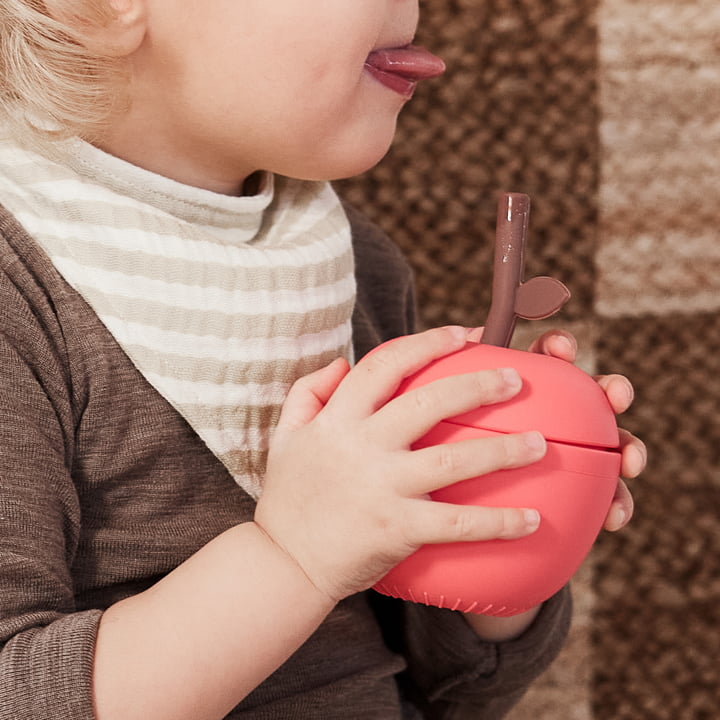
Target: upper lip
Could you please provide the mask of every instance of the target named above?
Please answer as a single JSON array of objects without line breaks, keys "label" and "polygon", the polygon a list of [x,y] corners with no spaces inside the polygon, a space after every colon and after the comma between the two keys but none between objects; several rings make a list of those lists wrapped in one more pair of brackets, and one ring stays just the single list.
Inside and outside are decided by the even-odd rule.
[{"label": "upper lip", "polygon": [[377,37],[377,44],[372,49],[372,51],[399,49],[412,45],[415,41],[416,29],[415,25],[410,26],[406,25],[405,31],[394,33],[392,35],[388,34],[383,37]]},{"label": "upper lip", "polygon": [[383,43],[373,48],[371,52],[376,52],[384,50],[402,49],[411,46],[414,41],[414,33],[412,34],[406,35],[396,40],[391,40]]}]

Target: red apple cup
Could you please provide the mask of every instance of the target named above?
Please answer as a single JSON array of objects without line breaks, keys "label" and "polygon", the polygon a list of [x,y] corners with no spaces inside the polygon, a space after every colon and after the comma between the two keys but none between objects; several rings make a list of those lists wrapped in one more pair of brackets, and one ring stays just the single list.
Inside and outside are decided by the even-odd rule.
[{"label": "red apple cup", "polygon": [[539,530],[521,539],[425,545],[390,571],[375,587],[376,591],[402,599],[457,610],[500,616],[514,615],[541,604],[566,584],[586,557],[602,527],[614,495],[621,464],[619,436],[614,413],[602,389],[590,376],[567,362],[545,355],[508,349],[517,317],[540,320],[554,314],[571,296],[563,284],[550,277],[537,277],[522,283],[530,206],[528,195],[510,192],[499,198],[492,301],[481,343],[469,343],[458,352],[435,361],[401,383],[398,395],[443,377],[499,367],[515,367],[522,380],[522,391],[509,401],[482,407],[441,422],[415,444],[416,448],[499,434],[539,430],[548,442],[545,458],[526,467],[504,470],[462,481],[430,494],[433,501],[482,506],[536,508],[542,517]]},{"label": "red apple cup", "polygon": [[432,500],[451,503],[503,507],[530,507],[538,510],[542,519],[538,531],[521,539],[426,545],[395,567],[375,587],[379,592],[406,600],[468,612],[505,616],[520,613],[545,601],[570,580],[590,550],[603,525],[615,491],[621,460],[615,415],[603,391],[591,377],[569,363],[548,356],[469,342],[464,349],[434,362],[402,383],[399,394],[445,376],[498,367],[515,367],[524,382],[520,393],[507,402],[480,408],[441,422],[413,446],[417,448],[504,433],[538,430],[547,438],[547,452],[543,459],[526,467],[504,470],[462,481],[432,493]]}]

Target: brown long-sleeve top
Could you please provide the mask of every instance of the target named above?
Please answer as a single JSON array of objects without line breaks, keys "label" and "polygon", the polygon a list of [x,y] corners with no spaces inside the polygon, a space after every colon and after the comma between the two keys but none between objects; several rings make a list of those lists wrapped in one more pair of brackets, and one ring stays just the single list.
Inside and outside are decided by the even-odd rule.
[{"label": "brown long-sleeve top", "polygon": [[[9,214],[0,210],[0,720],[93,720],[91,686],[94,640],[103,610],[124,597],[142,591],[225,529],[253,518],[254,504],[176,411],[143,378],[82,298],[63,281],[48,259]],[[227,717],[245,719],[370,718],[500,718],[557,653],[566,633],[570,614],[569,593],[565,590],[546,604],[532,627],[518,640],[501,644],[481,643],[459,614],[363,593],[342,601],[305,645]],[[411,276],[397,249],[373,226],[351,210],[359,294],[353,318],[355,351],[358,358],[380,341],[411,331],[413,318]]]}]

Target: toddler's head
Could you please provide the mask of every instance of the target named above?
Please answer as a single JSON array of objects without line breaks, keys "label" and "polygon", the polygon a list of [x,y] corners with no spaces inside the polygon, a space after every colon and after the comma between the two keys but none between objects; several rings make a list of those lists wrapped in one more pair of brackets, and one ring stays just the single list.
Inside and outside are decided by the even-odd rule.
[{"label": "toddler's head", "polygon": [[66,132],[83,135],[120,158],[183,182],[226,193],[238,192],[243,180],[258,169],[304,179],[334,179],[365,171],[382,157],[391,143],[398,113],[411,95],[416,81],[442,73],[442,61],[411,45],[418,21],[418,0],[182,0],[3,0],[0,10],[0,93],[3,106],[14,107]]}]

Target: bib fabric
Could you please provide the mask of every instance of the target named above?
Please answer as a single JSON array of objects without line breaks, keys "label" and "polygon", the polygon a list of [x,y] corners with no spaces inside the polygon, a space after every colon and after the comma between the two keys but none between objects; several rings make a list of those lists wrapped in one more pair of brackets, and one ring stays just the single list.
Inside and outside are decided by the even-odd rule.
[{"label": "bib fabric", "polygon": [[47,157],[3,137],[0,141],[0,200],[47,254],[60,274],[85,299],[149,383],[182,415],[243,488],[256,499],[261,491],[269,439],[289,387],[296,379],[343,355],[352,363],[351,315],[356,297],[350,227],[338,197],[328,183],[303,182],[263,173],[256,196],[231,197],[184,185],[132,165],[77,139],[60,143],[58,156]]}]

